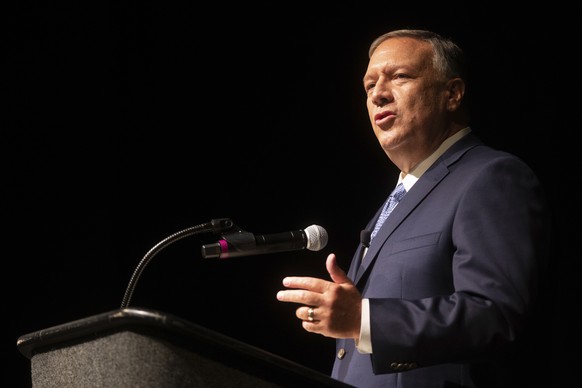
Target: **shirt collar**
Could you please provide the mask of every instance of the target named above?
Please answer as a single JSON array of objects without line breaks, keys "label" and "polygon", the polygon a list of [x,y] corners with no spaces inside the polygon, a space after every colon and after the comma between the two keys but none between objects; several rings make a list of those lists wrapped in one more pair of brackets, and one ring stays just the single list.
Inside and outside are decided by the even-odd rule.
[{"label": "shirt collar", "polygon": [[399,175],[398,183],[402,182],[406,190],[409,191],[410,189],[427,169],[448,149],[455,143],[472,131],[470,127],[466,127],[445,140],[441,144],[432,154],[420,163],[409,173],[404,176],[403,171]]}]

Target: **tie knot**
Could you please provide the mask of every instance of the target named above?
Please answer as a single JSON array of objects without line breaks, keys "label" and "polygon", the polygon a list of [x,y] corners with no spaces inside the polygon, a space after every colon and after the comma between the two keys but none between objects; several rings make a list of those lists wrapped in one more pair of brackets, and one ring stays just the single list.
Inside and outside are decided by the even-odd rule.
[{"label": "tie knot", "polygon": [[398,203],[406,193],[406,190],[401,182],[395,188],[391,194],[392,198],[393,197]]}]

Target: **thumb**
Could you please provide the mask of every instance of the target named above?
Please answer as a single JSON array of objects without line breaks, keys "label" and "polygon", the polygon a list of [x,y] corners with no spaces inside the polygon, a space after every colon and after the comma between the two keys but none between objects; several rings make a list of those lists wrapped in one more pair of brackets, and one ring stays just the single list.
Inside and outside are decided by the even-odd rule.
[{"label": "thumb", "polygon": [[337,263],[337,259],[335,254],[332,253],[328,255],[326,262],[326,268],[332,280],[337,284],[347,283],[351,283],[351,281],[347,275],[346,275],[345,271],[340,268]]}]

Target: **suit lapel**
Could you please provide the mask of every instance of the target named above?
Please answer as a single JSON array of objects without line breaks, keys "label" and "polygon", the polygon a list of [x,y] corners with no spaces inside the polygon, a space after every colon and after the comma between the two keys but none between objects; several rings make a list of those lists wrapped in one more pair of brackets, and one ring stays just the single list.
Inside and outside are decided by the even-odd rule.
[{"label": "suit lapel", "polygon": [[[449,166],[459,160],[463,154],[481,142],[470,134],[452,146],[432,167],[428,169],[407,193],[392,212],[372,241],[368,250],[357,269],[351,268],[350,272],[354,271],[355,273],[353,278],[356,285],[361,281],[376,259],[379,252],[393,232],[442,180],[449,172]],[[380,209],[375,216],[374,221],[379,217]],[[374,223],[372,222],[367,226],[373,228]]]}]

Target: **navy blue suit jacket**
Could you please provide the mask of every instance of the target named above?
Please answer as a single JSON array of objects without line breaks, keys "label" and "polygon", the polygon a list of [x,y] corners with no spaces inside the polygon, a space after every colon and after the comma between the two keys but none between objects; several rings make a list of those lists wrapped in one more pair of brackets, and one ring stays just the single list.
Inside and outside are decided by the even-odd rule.
[{"label": "navy blue suit jacket", "polygon": [[[548,216],[543,189],[533,171],[520,159],[510,154],[485,146],[474,134],[469,134],[453,145],[423,174],[394,210],[371,243],[363,261],[359,263],[361,246],[356,252],[348,273],[370,304],[372,354],[359,354],[353,340],[337,340],[337,353],[331,377],[359,387],[510,387],[515,374],[521,373],[516,366],[517,345],[525,334],[539,287],[539,276],[544,272],[548,243]],[[366,225],[371,230],[381,210]]]}]

